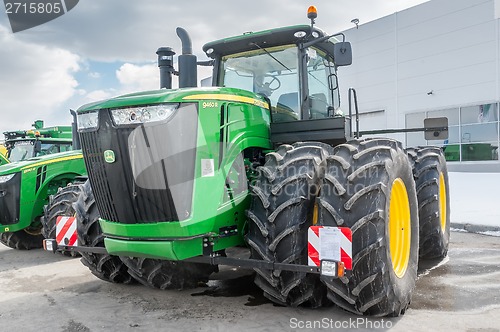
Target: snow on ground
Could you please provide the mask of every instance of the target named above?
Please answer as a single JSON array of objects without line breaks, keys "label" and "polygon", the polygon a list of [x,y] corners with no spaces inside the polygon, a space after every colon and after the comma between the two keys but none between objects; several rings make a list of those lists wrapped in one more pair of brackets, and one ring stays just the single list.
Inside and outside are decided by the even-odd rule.
[{"label": "snow on ground", "polygon": [[451,223],[467,224],[500,227],[500,173],[463,173],[453,172],[449,173],[451,209]]},{"label": "snow on ground", "polygon": [[483,232],[479,232],[479,234],[491,236],[500,237],[500,231],[487,231]]}]

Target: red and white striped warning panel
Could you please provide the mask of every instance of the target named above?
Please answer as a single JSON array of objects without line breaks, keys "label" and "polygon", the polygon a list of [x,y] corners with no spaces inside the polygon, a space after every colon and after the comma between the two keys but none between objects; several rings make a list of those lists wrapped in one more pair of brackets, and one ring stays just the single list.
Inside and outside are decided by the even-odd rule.
[{"label": "red and white striped warning panel", "polygon": [[58,245],[77,246],[77,223],[75,217],[68,217],[58,216],[56,222],[56,241]]},{"label": "red and white striped warning panel", "polygon": [[308,266],[320,266],[322,260],[340,261],[344,263],[346,269],[352,270],[352,233],[350,228],[344,227],[311,226],[308,231]]}]

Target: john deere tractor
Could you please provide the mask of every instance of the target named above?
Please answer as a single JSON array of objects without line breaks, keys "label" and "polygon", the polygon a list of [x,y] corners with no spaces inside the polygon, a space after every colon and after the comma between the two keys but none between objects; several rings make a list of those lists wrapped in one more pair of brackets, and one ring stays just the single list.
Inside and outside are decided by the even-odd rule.
[{"label": "john deere tractor", "polygon": [[7,163],[10,161],[7,158],[7,153],[8,151],[4,144],[0,144],[0,165],[2,165]]},{"label": "john deere tractor", "polygon": [[63,126],[43,128],[43,121],[36,121],[33,130],[25,131],[5,132],[7,150],[10,163],[0,166],[0,242],[15,249],[24,249],[41,248],[43,240],[41,218],[44,214],[44,207],[49,201],[49,197],[58,193],[59,189],[65,187],[76,178],[87,173],[86,172],[82,154],[80,150],[73,151],[72,126]]},{"label": "john deere tractor", "polygon": [[0,165],[9,162],[13,162],[22,161],[34,157],[61,152],[72,151],[72,126],[62,126],[48,127],[44,128],[44,121],[38,120],[33,123],[33,129],[4,132],[5,139],[4,144],[6,148],[6,152],[5,157],[9,160],[4,160]]},{"label": "john deere tractor", "polygon": [[[344,115],[340,108],[337,68],[351,64],[351,47],[342,34],[330,35],[314,26],[315,8],[310,8],[311,25],[299,25],[245,34],[208,43],[202,48],[210,60],[198,63],[213,66],[213,88],[196,88],[196,61],[186,31],[178,28],[177,32],[183,43],[183,54],[179,56],[179,89],[170,90],[174,51],[170,48],[160,48],[158,52],[162,89],[123,96],[84,106],[78,110],[78,126],[89,177],[76,204],[79,244],[85,265],[102,280],[127,283],[133,278],[146,285],[162,289],[190,287],[207,280],[220,264],[251,268],[256,272],[255,283],[271,301],[282,305],[318,307],[330,301],[351,312],[378,316],[403,314],[410,302],[416,279],[419,254],[419,233],[427,236],[420,249],[423,256],[442,257],[447,253],[449,223],[448,177],[442,152],[436,148],[404,150],[400,142],[385,138],[361,139],[362,133],[350,123],[358,114]],[[418,129],[437,137],[447,130],[446,125],[435,125]],[[248,258],[235,257],[232,253],[246,247]],[[56,249],[58,243],[46,241],[47,249]]]}]

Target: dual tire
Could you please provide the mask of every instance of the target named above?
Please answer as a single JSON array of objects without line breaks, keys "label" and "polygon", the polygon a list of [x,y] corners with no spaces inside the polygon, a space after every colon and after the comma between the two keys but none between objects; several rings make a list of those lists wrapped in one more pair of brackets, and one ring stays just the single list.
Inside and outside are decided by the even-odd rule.
[{"label": "dual tire", "polygon": [[331,280],[321,280],[315,275],[286,271],[264,271],[256,269],[255,283],[263,290],[265,296],[277,303],[287,305],[309,304],[316,307],[325,301],[325,296],[335,304],[351,312],[376,316],[399,315],[404,313],[410,302],[417,274],[419,229],[418,218],[418,204],[412,166],[406,153],[399,142],[386,139],[354,140],[332,148],[319,143],[302,143],[282,146],[274,153],[268,155],[264,166],[258,170],[260,174],[250,187],[253,195],[251,206],[247,213],[249,222],[249,232],[246,239],[253,258],[280,263],[307,264],[307,228],[313,224],[321,226],[349,227],[353,235],[353,245],[352,249],[353,269],[349,277]]},{"label": "dual tire", "polygon": [[123,263],[128,267],[128,271],[133,278],[142,284],[149,287],[163,290],[168,289],[186,289],[198,287],[200,283],[206,283],[210,275],[217,270],[216,266],[208,264],[194,263],[179,261],[172,261],[146,258],[126,257],[120,257]]},{"label": "dual tire", "polygon": [[447,255],[450,235],[450,212],[449,181],[445,158],[442,150],[437,147],[425,146],[427,147],[411,148],[406,150],[412,164],[413,174],[415,181],[419,208],[420,236],[419,255],[421,259],[442,259]]},{"label": "dual tire", "polygon": [[[68,184],[66,187],[60,188],[56,194],[49,196],[49,203],[44,208],[44,215],[41,219],[42,229],[42,235],[47,239],[56,239],[57,218],[60,216],[70,217],[74,217],[76,213],[73,204],[77,201],[82,189],[81,184]],[[60,253],[64,256],[71,256],[75,257],[78,256],[78,252],[71,252],[61,251]]]},{"label": "dual tire", "polygon": [[[93,247],[104,247],[104,237],[99,222],[99,214],[93,193],[89,181],[81,185],[79,197],[74,205],[74,209],[76,213],[77,223],[78,242],[80,246]],[[135,281],[128,272],[128,270],[119,257],[113,255],[82,252],[81,262],[88,267],[92,274],[105,281],[111,282],[128,284]]]},{"label": "dual tire", "polygon": [[5,245],[11,248],[20,250],[24,250],[37,249],[42,247],[44,238],[41,232],[41,227],[28,227],[28,228],[13,232],[5,232],[0,234],[0,242]]}]

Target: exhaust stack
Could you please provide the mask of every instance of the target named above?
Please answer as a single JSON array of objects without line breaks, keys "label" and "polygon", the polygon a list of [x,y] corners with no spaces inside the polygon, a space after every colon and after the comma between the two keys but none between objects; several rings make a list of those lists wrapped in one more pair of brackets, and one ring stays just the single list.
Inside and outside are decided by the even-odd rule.
[{"label": "exhaust stack", "polygon": [[177,27],[176,32],[181,41],[182,45],[182,55],[178,56],[179,68],[179,88],[192,87],[197,87],[197,58],[192,52],[192,45],[191,40],[186,30],[180,27]]}]

